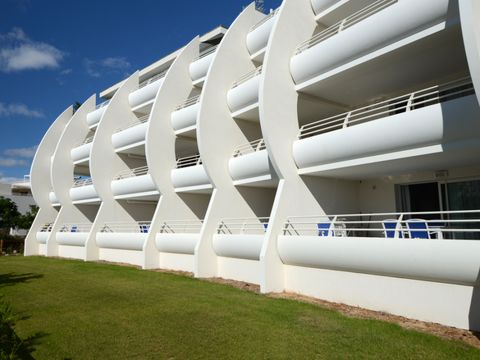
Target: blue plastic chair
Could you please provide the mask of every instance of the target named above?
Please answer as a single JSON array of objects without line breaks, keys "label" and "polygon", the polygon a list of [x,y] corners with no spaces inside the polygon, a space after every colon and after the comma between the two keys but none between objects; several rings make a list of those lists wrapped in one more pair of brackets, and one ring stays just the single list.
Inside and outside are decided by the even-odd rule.
[{"label": "blue plastic chair", "polygon": [[78,231],[78,226],[76,225],[72,225],[71,228],[70,232],[74,233]]},{"label": "blue plastic chair", "polygon": [[263,227],[266,232],[268,228],[268,223],[263,223]]},{"label": "blue plastic chair", "polygon": [[398,221],[395,219],[387,219],[382,221],[382,224],[384,229],[385,237],[388,238],[395,238],[397,232],[399,238],[402,238],[402,234],[401,229],[397,230]]},{"label": "blue plastic chair", "polygon": [[410,219],[406,221],[410,239],[430,239],[430,233],[429,228],[427,222],[423,219]]},{"label": "blue plastic chair", "polygon": [[150,225],[146,224],[142,224],[138,225],[140,226],[140,232],[143,233],[148,233],[149,231]]},{"label": "blue plastic chair", "polygon": [[319,236],[323,236],[325,237],[330,235],[331,222],[326,222],[324,223],[317,223],[318,235]]}]

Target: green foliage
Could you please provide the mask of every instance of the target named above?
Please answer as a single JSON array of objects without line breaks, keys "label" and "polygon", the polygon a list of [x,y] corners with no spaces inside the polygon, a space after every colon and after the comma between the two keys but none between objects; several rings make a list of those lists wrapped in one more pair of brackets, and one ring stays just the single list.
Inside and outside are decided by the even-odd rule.
[{"label": "green foliage", "polygon": [[16,205],[11,199],[0,196],[0,228],[8,229],[17,225],[18,218],[22,215],[19,213]]},{"label": "green foliage", "polygon": [[18,228],[23,229],[29,229],[31,226],[39,209],[38,206],[34,205],[30,205],[30,210],[25,214],[24,215],[20,214],[18,216],[15,224]]},{"label": "green foliage", "polygon": [[16,359],[20,358],[19,353],[22,346],[22,341],[15,332],[14,328],[15,324],[16,318],[12,309],[10,305],[4,299],[0,298],[0,360],[5,360]]}]

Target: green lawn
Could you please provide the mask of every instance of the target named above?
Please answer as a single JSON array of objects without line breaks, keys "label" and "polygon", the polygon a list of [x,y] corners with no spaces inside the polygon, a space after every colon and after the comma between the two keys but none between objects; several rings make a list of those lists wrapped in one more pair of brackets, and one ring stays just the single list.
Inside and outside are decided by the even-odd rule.
[{"label": "green lawn", "polygon": [[317,306],[291,300],[275,299],[227,286],[171,274],[145,271],[120,266],[34,257],[1,257],[0,262],[0,292],[19,316],[15,329],[20,338],[32,338],[32,356],[37,359],[222,359],[282,359],[409,358],[447,359],[456,358],[480,358],[480,351],[459,342],[448,341],[426,334],[405,330],[394,324],[379,321],[350,318]]}]

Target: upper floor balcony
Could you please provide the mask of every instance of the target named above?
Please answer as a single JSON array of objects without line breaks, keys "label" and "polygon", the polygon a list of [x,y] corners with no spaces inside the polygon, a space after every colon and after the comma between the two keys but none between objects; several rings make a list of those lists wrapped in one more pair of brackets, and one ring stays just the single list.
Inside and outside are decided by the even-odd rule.
[{"label": "upper floor balcony", "polygon": [[196,95],[188,99],[184,102],[175,108],[174,112],[172,112],[171,119],[172,126],[176,133],[180,134],[181,133],[192,132],[196,127],[197,118],[199,107],[200,95]]},{"label": "upper floor balcony", "polygon": [[444,156],[451,150],[459,151],[468,144],[468,139],[480,137],[480,126],[478,119],[480,112],[470,79],[461,79],[453,82],[424,89],[357,109],[301,126],[298,138],[293,145],[293,155],[301,174],[322,173],[326,175],[330,172],[345,170],[345,175],[354,174],[348,169],[355,169],[355,175],[368,174],[368,166],[378,162],[382,163],[383,174],[390,170],[394,172],[398,160],[403,160],[398,170],[406,171],[412,170],[417,166],[427,166],[420,162],[421,156],[436,155],[435,166],[443,168],[463,159],[458,155]]},{"label": "upper floor balcony", "polygon": [[354,272],[467,285],[478,285],[478,275],[480,267],[480,210],[472,210],[399,213],[374,213],[327,215],[288,218],[284,226],[283,233],[278,239],[278,252],[283,263],[288,265]]},{"label": "upper floor balcony", "polygon": [[74,246],[84,246],[87,240],[92,227],[92,223],[66,223],[61,226],[59,231],[56,234],[56,240],[59,245]]},{"label": "upper floor balcony", "polygon": [[159,252],[185,254],[193,255],[197,244],[200,239],[200,234],[203,224],[203,220],[195,219],[189,220],[169,220],[162,223],[159,231],[156,235],[156,246]]},{"label": "upper floor balcony", "polygon": [[252,27],[249,32],[246,39],[247,47],[252,59],[263,59],[263,56],[259,57],[260,53],[264,53],[266,47],[268,43],[269,37],[273,27],[275,17],[277,14],[279,9],[276,9],[266,16],[259,22]]},{"label": "upper floor balcony", "polygon": [[262,65],[252,71],[244,75],[233,84],[231,89],[227,92],[227,103],[232,113],[232,117],[247,120],[258,120],[258,105],[259,93],[260,77],[262,70]]},{"label": "upper floor balcony", "polygon": [[91,202],[96,202],[101,201],[99,197],[94,186],[91,178],[82,178],[76,180],[73,185],[69,192],[72,202],[77,204]]},{"label": "upper floor balcony", "polygon": [[346,0],[311,0],[312,6],[313,9],[315,14],[318,15],[330,7],[338,3],[348,2],[350,0],[344,1]]},{"label": "upper floor balcony", "polygon": [[232,157],[229,161],[229,171],[235,185],[240,185],[249,182],[263,181],[272,179],[270,164],[267,150],[263,139],[259,139],[240,146],[235,150]]},{"label": "upper floor balcony", "polygon": [[372,3],[335,24],[316,34],[311,38],[300,44],[290,62],[292,76],[296,84],[301,88],[317,81],[317,77],[351,61],[385,47],[446,20],[449,0],[425,0],[420,2],[413,0],[380,0]]},{"label": "upper floor balcony", "polygon": [[54,206],[60,206],[59,200],[58,199],[54,191],[51,191],[49,194],[49,199],[53,207]]},{"label": "upper floor balcony", "polygon": [[48,222],[50,223],[45,223],[45,224],[41,226],[40,230],[36,233],[36,239],[38,243],[42,244],[46,244],[46,243],[48,239],[51,234],[53,227],[53,222]]},{"label": "upper floor balcony", "polygon": [[178,158],[176,168],[171,171],[171,179],[174,187],[177,192],[188,191],[199,191],[213,188],[212,186],[201,159],[200,155]]},{"label": "upper floor balcony", "polygon": [[137,222],[109,222],[104,224],[100,232],[96,233],[96,243],[99,248],[142,251],[145,242],[150,231],[151,221],[139,221]]},{"label": "upper floor balcony", "polygon": [[83,163],[89,161],[92,144],[94,138],[94,134],[92,135],[87,137],[78,145],[71,150],[71,157],[74,164],[78,164]]},{"label": "upper floor balcony", "polygon": [[121,151],[128,148],[139,146],[145,144],[145,139],[146,133],[148,126],[149,114],[138,118],[137,121],[124,127],[118,129],[117,132],[112,135],[112,143],[116,151]]},{"label": "upper floor balcony", "polygon": [[154,195],[158,195],[159,193],[153,181],[152,177],[148,172],[148,166],[143,166],[137,168],[126,170],[119,173],[111,183],[111,190],[116,199],[126,198],[135,196],[137,197]]},{"label": "upper floor balcony", "polygon": [[203,52],[196,58],[192,62],[189,67],[189,72],[194,86],[202,85],[204,81],[211,63],[214,57],[217,47],[218,46],[214,46],[209,48]]},{"label": "upper floor balcony", "polygon": [[224,219],[218,224],[216,233],[213,238],[213,248],[217,256],[253,260],[259,260],[261,251],[268,226],[269,218],[264,217],[262,218],[246,218]]},{"label": "upper floor balcony", "polygon": [[96,127],[101,119],[102,116],[106,108],[110,101],[111,100],[107,100],[97,105],[95,110],[94,111],[87,114],[86,120],[89,127],[92,128]]},{"label": "upper floor balcony", "polygon": [[159,89],[163,82],[165,76],[168,70],[168,69],[140,83],[139,89],[129,94],[128,98],[130,105],[133,109],[137,108],[153,101]]}]

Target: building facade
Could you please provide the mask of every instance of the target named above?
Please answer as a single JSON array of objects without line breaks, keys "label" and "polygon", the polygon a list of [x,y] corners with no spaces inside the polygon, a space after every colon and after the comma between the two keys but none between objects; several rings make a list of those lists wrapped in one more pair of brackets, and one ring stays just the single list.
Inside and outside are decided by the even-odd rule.
[{"label": "building facade", "polygon": [[74,113],[70,106],[54,121],[39,146],[31,168],[31,188],[40,210],[26,239],[25,254],[130,263],[146,269],[157,268],[190,271],[197,277],[220,277],[259,284],[262,292],[290,291],[338,302],[462,328],[480,329],[480,160],[480,109],[477,89],[480,85],[480,4],[474,0],[286,0],[267,16],[255,10],[254,4],[244,9],[228,29],[218,28],[193,40],[182,48],[99,94],[105,100],[97,105],[95,93]]}]

